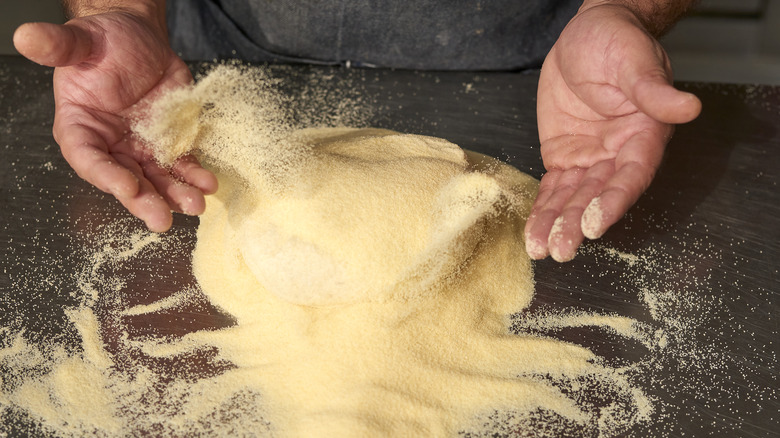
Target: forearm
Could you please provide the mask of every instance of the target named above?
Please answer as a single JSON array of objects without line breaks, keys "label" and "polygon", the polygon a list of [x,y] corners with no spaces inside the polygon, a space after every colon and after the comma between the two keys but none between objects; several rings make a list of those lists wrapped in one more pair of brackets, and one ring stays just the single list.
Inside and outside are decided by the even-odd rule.
[{"label": "forearm", "polygon": [[61,0],[68,18],[77,18],[109,12],[114,12],[119,11],[130,12],[134,14],[151,20],[165,30],[165,0]]},{"label": "forearm", "polygon": [[624,7],[632,11],[636,17],[640,20],[649,33],[657,37],[669,30],[683,15],[699,2],[699,0],[585,0],[579,11],[583,11],[596,6],[605,5],[615,5]]}]

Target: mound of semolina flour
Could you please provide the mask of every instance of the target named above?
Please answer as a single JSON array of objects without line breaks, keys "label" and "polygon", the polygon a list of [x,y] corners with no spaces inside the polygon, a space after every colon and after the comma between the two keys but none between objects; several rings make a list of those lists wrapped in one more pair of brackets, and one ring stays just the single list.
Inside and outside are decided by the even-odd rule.
[{"label": "mound of semolina flour", "polygon": [[[593,325],[607,327],[652,349],[655,339],[640,323],[626,317],[577,314],[520,318],[533,299],[533,271],[522,240],[523,225],[537,190],[537,181],[498,161],[464,150],[445,140],[376,129],[312,128],[289,123],[288,105],[265,81],[262,71],[220,66],[194,86],[170,93],[156,102],[135,129],[164,165],[192,152],[219,177],[220,191],[209,199],[198,230],[192,265],[198,285],[153,304],[131,307],[105,304],[100,296],[120,296],[123,282],[107,277],[103,266],[129,264],[161,245],[176,245],[175,236],[140,233],[120,239],[121,230],[108,230],[113,243],[99,248],[82,274],[83,304],[68,312],[84,346],[78,354],[55,348],[44,350],[26,343],[23,333],[10,334],[0,353],[4,367],[26,370],[28,378],[3,384],[0,406],[5,412],[23,418],[56,435],[244,435],[300,437],[321,436],[559,436],[566,433],[615,436],[650,418],[654,408],[646,395],[625,376],[625,369],[610,367],[589,349],[523,328]],[[121,334],[125,319],[176,308],[203,298],[231,316],[236,324],[216,330],[197,330],[184,336],[117,336],[121,356],[106,349],[103,321],[110,320]],[[211,371],[174,375],[149,364],[162,362],[197,368],[211,363]]]}]

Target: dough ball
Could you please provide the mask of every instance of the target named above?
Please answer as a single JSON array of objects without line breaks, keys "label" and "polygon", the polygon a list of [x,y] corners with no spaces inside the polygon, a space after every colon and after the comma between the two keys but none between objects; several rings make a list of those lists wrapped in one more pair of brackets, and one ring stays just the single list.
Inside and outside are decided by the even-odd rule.
[{"label": "dough ball", "polygon": [[[221,191],[209,200],[199,231],[195,262],[196,270],[219,269],[222,275],[245,276],[239,294],[267,292],[282,300],[309,306],[340,305],[364,301],[391,299],[396,296],[422,293],[455,276],[484,237],[486,221],[524,218],[522,209],[535,188],[535,181],[493,160],[464,151],[446,140],[374,129],[328,129],[298,130],[291,138],[307,156],[282,188],[270,187],[263,176],[247,181],[245,171],[240,178],[229,173],[219,174]],[[217,304],[234,314],[246,310],[232,304],[241,301],[223,297]],[[513,178],[524,193],[519,193],[513,185]],[[196,272],[201,281],[206,273]]]}]

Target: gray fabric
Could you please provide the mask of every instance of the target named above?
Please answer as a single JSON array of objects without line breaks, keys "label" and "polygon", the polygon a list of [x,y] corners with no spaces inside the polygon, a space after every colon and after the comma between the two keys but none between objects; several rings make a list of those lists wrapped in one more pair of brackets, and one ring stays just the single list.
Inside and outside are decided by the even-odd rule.
[{"label": "gray fabric", "polygon": [[300,62],[332,64],[374,65],[384,67],[451,70],[513,70],[539,67],[560,32],[579,6],[580,0],[242,0],[168,0],[168,20],[172,47],[187,60],[205,60],[235,58],[258,62]]}]

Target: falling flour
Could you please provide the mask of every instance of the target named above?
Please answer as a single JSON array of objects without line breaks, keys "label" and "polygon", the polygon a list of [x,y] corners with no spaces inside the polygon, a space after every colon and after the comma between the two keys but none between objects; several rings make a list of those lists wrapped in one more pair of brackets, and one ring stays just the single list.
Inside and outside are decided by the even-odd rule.
[{"label": "falling flour", "polygon": [[[176,236],[144,233],[119,239],[107,232],[109,243],[96,250],[79,277],[81,304],[66,312],[82,341],[81,351],[43,350],[26,343],[23,332],[7,335],[11,341],[0,347],[0,365],[27,377],[1,382],[0,410],[55,435],[116,435],[403,436],[563,436],[616,436],[652,418],[653,402],[630,378],[630,367],[612,367],[589,349],[542,333],[549,328],[599,326],[658,350],[662,336],[645,324],[617,315],[528,313],[534,290],[532,265],[525,253],[521,232],[538,184],[533,179],[496,160],[463,150],[445,140],[375,129],[331,128],[306,129],[291,122],[287,104],[265,81],[262,71],[220,66],[193,87],[173,92],[146,110],[149,117],[135,127],[140,138],[157,146],[156,155],[165,165],[191,152],[218,175],[221,190],[207,200],[192,259],[197,284],[151,304],[123,305],[123,279],[105,268],[127,265],[163,245],[177,246]],[[211,302],[234,320],[227,328],[194,330],[185,336],[130,335],[130,319],[187,305],[198,300]],[[112,327],[113,348],[106,348],[106,323]],[[184,371],[173,372],[159,363],[175,364]]]}]

